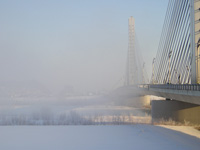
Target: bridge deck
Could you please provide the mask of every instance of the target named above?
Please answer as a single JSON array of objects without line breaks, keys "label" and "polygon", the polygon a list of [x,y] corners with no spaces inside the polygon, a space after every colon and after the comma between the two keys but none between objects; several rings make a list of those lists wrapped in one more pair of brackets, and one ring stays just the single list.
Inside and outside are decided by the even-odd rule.
[{"label": "bridge deck", "polygon": [[168,98],[166,99],[171,99],[186,102],[200,105],[200,85],[196,84],[181,84],[183,85],[175,84],[165,84],[167,85],[162,84],[160,85],[139,85],[139,86],[144,92],[144,93],[153,95]]}]

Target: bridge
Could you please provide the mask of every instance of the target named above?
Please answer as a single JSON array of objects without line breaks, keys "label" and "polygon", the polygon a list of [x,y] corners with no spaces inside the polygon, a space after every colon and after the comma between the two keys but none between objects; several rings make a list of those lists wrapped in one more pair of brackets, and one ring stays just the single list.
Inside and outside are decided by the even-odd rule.
[{"label": "bridge", "polygon": [[[151,80],[148,82],[147,76],[145,74],[145,63],[141,61],[135,40],[135,24],[133,16],[129,18],[129,36],[128,53],[126,71],[124,86],[120,88],[127,92],[125,94],[130,94],[134,90],[138,91],[137,94],[142,95],[153,95],[166,98],[171,101],[153,101],[152,104],[153,117],[158,118],[164,117],[165,118],[175,118],[176,120],[185,119],[196,123],[200,123],[200,75],[200,0],[169,0],[167,11],[157,53],[155,58],[152,58],[152,73]],[[191,116],[187,117],[188,112]],[[179,115],[181,111],[183,115]],[[186,107],[188,110],[185,112]]]}]

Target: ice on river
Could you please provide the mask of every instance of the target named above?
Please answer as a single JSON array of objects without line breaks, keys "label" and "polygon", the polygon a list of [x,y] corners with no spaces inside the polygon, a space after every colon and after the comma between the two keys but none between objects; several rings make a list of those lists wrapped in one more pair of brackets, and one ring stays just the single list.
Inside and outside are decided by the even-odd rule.
[{"label": "ice on river", "polygon": [[175,150],[179,149],[184,150],[199,150],[200,146],[200,139],[179,132],[156,126],[148,125],[141,125],[137,125],[119,126],[0,126],[0,149],[5,150],[57,150],[131,150],[135,149],[156,150]]}]

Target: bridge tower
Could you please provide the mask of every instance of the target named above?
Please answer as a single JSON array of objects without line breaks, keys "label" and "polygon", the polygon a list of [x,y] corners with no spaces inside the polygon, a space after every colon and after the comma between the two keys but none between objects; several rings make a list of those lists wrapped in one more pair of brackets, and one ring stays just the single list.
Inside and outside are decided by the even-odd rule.
[{"label": "bridge tower", "polygon": [[135,41],[135,22],[133,17],[131,16],[128,21],[129,38],[128,49],[127,63],[126,70],[126,74],[125,85],[131,85],[138,84],[138,74],[137,72],[138,70],[136,62],[136,58]]}]

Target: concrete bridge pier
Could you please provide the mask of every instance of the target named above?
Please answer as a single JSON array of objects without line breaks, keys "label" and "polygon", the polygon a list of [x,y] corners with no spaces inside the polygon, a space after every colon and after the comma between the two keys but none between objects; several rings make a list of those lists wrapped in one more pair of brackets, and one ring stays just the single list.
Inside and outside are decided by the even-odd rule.
[{"label": "concrete bridge pier", "polygon": [[185,121],[190,123],[191,124],[200,124],[200,105],[193,104],[179,101],[173,100],[153,100],[152,102],[151,100],[151,105],[152,111],[151,109],[152,118],[152,122],[158,122],[163,119],[167,121],[167,120],[171,119],[175,121],[184,123]]}]

